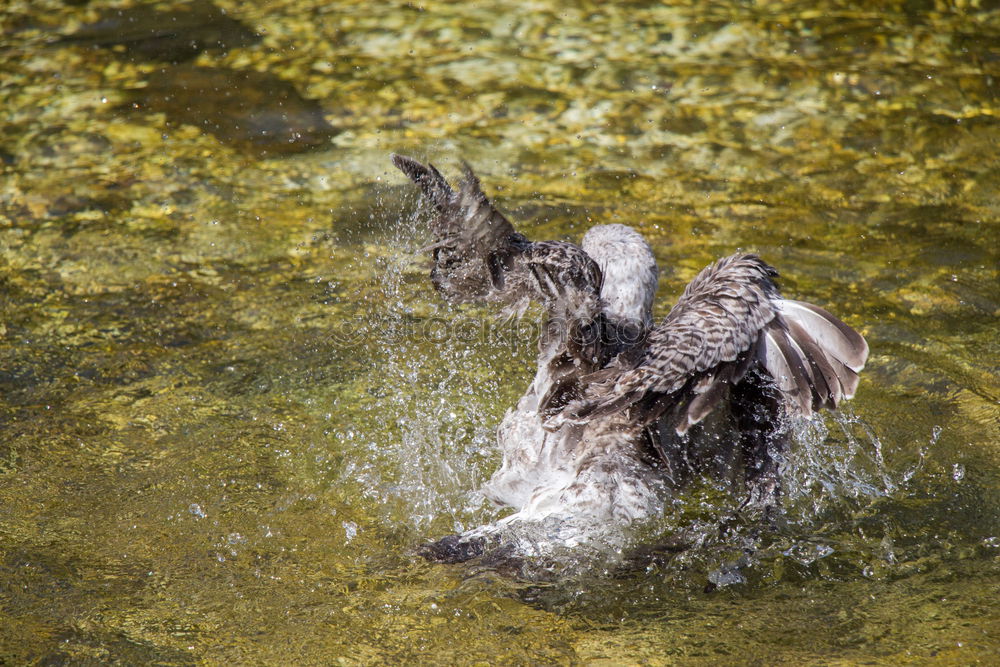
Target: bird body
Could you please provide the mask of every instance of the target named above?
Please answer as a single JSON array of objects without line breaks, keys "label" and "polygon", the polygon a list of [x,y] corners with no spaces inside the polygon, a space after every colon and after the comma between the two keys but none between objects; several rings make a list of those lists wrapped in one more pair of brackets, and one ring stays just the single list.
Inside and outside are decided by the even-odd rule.
[{"label": "bird body", "polygon": [[393,163],[419,186],[434,208],[431,281],[449,302],[482,301],[502,304],[507,313],[522,314],[530,300],[542,304],[548,317],[540,338],[536,374],[527,391],[499,425],[497,439],[504,460],[483,490],[487,497],[516,511],[500,521],[428,545],[424,555],[446,561],[466,560],[503,541],[506,528],[528,523],[553,522],[564,540],[572,544],[597,527],[625,524],[661,514],[665,497],[697,474],[743,480],[749,503],[776,505],[781,488],[775,454],[787,447],[788,417],[808,415],[852,397],[869,350],[862,336],[818,306],[782,298],[775,281],[778,272],[754,254],[738,253],[718,260],[697,274],[661,323],[654,324],[651,311],[659,274],[652,250],[639,233],[623,224],[591,227],[580,245],[556,241],[531,242],[490,204],[469,166],[456,192],[434,167],[394,154]]}]

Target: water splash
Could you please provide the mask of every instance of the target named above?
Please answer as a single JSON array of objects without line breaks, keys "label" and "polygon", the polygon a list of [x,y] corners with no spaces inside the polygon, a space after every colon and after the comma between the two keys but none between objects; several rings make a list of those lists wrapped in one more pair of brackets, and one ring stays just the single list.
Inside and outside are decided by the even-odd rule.
[{"label": "water splash", "polygon": [[883,444],[873,428],[847,405],[837,412],[799,420],[793,426],[793,444],[781,462],[781,474],[784,486],[785,504],[787,510],[802,518],[820,516],[834,505],[846,503],[863,503],[892,494],[907,481],[905,474],[893,474],[886,463]]},{"label": "water splash", "polygon": [[[432,292],[418,249],[423,247],[425,224],[419,211],[401,221],[371,220],[387,237],[371,259],[378,264],[373,289],[378,296],[363,315],[364,339],[374,362],[362,406],[364,426],[354,429],[356,448],[344,475],[368,489],[368,499],[381,510],[381,520],[424,536],[442,532],[459,532],[490,519],[483,496],[477,492],[483,481],[484,460],[494,455],[495,427],[499,420],[501,380],[482,374],[498,364],[470,342],[456,336],[451,324],[464,316],[441,303]],[[376,211],[399,211],[401,201],[381,202]]]},{"label": "water splash", "polygon": [[[516,377],[509,368],[510,350],[487,349],[486,345],[429,334],[433,325],[453,326],[465,318],[490,317],[490,313],[449,309],[432,294],[416,250],[424,245],[423,221],[417,212],[400,222],[374,221],[388,236],[376,259],[378,296],[366,316],[369,346],[378,354],[375,396],[364,404],[370,427],[349,474],[369,489],[369,499],[384,508],[383,519],[423,537],[460,531],[498,519],[497,509],[489,507],[477,490],[496,463],[495,429],[504,408],[516,400],[502,374]],[[838,413],[795,422],[792,445],[787,453],[775,454],[781,466],[784,490],[782,523],[795,527],[777,540],[762,537],[770,532],[769,519],[740,514],[738,491],[709,482],[676,495],[667,513],[648,525],[613,531],[586,544],[563,549],[550,539],[553,527],[538,526],[539,535],[526,528],[518,538],[541,556],[533,572],[569,574],[617,567],[650,544],[670,544],[679,571],[687,568],[707,572],[707,580],[716,586],[737,585],[764,558],[779,554],[809,568],[836,553],[838,546],[810,537],[810,531],[821,522],[845,516],[897,491],[910,477],[892,471],[886,462],[883,444],[869,424],[848,409]],[[399,200],[378,207],[382,211],[400,210]],[[529,382],[527,373],[516,384]]]}]

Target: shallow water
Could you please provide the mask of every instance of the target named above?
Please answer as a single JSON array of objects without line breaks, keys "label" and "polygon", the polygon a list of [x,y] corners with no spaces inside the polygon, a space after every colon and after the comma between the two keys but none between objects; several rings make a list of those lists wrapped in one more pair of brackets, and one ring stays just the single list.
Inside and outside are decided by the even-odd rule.
[{"label": "shallow water", "polygon": [[[164,66],[83,44],[52,44],[117,3],[10,0],[1,11],[0,79],[0,662],[179,664],[483,663],[712,664],[992,663],[1000,649],[1000,141],[1000,10],[986,2],[577,4],[361,3],[296,0],[216,3],[262,36],[257,44],[200,53],[194,65],[261,71],[287,81],[322,107],[333,134],[328,149],[260,160],[201,128],[128,106],[134,92]],[[449,308],[436,299],[415,250],[424,241],[415,194],[387,161],[391,151],[430,157],[452,175],[461,156],[477,167],[486,188],[530,237],[577,239],[594,222],[630,223],[651,239],[663,268],[661,313],[702,265],[737,248],[755,249],[782,271],[785,294],[824,305],[864,332],[873,351],[858,394],[845,415],[803,428],[788,462],[787,520],[772,529],[738,525],[712,533],[735,500],[706,487],[683,495],[666,522],[706,538],[701,547],[637,571],[576,568],[564,577],[532,584],[484,569],[429,565],[412,555],[414,544],[498,516],[473,491],[497,466],[492,429],[531,378],[532,343],[506,327],[482,328],[485,311]]]}]

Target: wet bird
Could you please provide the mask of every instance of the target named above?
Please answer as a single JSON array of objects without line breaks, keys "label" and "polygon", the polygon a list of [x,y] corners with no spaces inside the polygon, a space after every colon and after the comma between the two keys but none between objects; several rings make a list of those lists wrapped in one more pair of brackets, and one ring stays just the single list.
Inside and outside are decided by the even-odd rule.
[{"label": "wet bird", "polygon": [[558,241],[529,241],[493,206],[468,164],[456,190],[434,166],[395,154],[391,162],[419,187],[434,211],[430,223],[433,284],[448,302],[496,302],[508,313],[522,315],[530,301],[542,304],[547,318],[540,337],[536,373],[528,389],[497,429],[503,463],[482,490],[486,497],[516,511],[501,520],[424,546],[425,557],[455,563],[495,550],[509,553],[518,527],[541,526],[563,544],[581,543],[594,531],[661,515],[666,497],[700,474],[730,481],[745,495],[744,505],[774,508],[780,497],[779,458],[788,445],[791,418],[809,415],[853,397],[869,352],[862,335],[819,306],[783,298],[774,280],[778,272],[755,254],[739,253],[717,260],[696,275],[665,318],[654,324],[651,311],[659,274],[651,247],[637,231],[618,223],[590,228],[579,245]]}]

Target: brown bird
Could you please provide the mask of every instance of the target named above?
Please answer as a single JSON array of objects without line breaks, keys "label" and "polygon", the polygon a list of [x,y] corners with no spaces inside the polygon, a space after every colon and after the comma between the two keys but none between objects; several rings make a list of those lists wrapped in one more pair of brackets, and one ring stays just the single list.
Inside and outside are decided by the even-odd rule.
[{"label": "brown bird", "polygon": [[[419,186],[436,213],[430,222],[433,283],[449,302],[494,302],[520,316],[531,300],[542,304],[548,317],[540,339],[537,372],[528,390],[497,428],[503,464],[482,490],[489,499],[517,510],[502,520],[427,545],[422,552],[429,558],[457,563],[496,547],[505,553],[538,553],[539,538],[572,546],[613,527],[662,514],[665,498],[698,474],[742,483],[747,504],[766,508],[777,504],[781,492],[777,457],[787,448],[790,418],[807,416],[853,397],[869,346],[861,335],[819,306],[783,298],[774,281],[778,272],[754,254],[738,253],[716,261],[696,275],[667,316],[654,327],[651,311],[659,274],[651,248],[637,231],[620,224],[591,227],[580,244],[528,240],[491,204],[469,166],[456,192],[435,167],[393,154],[392,163]],[[532,528],[530,541],[520,538],[527,526]]]}]

